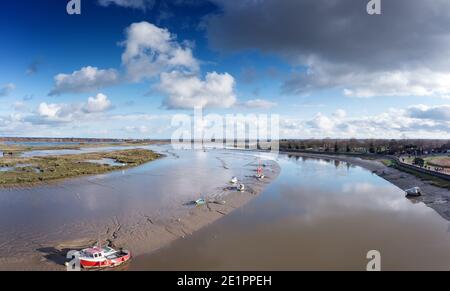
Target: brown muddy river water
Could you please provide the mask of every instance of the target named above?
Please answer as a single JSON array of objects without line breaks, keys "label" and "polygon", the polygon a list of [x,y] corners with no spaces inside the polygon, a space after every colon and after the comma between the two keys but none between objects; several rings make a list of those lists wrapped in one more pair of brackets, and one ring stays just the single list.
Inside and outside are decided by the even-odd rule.
[{"label": "brown muddy river water", "polygon": [[[3,259],[20,256],[26,257],[42,250],[46,255],[46,250],[63,242],[87,238],[94,239],[105,236],[108,231],[120,229],[131,231],[150,219],[163,225],[167,221],[176,220],[190,209],[184,204],[200,198],[222,199],[220,190],[235,175],[249,175],[255,167],[250,165],[256,161],[254,155],[221,151],[204,152],[200,151],[172,151],[170,147],[165,146],[157,147],[147,147],[163,153],[166,157],[135,168],[99,175],[76,178],[50,184],[26,188],[0,189],[0,268]],[[66,154],[66,150],[56,151],[32,152],[37,155]],[[211,197],[205,195],[216,195]]]},{"label": "brown muddy river water", "polygon": [[369,250],[378,250],[381,254],[381,269],[386,270],[450,270],[450,238],[449,223],[438,215],[434,210],[421,203],[415,203],[405,198],[403,191],[364,169],[335,161],[280,156],[278,160],[281,167],[281,175],[263,193],[248,204],[213,224],[152,254],[136,258],[131,265],[130,270],[366,270],[367,260],[366,255]]},{"label": "brown muddy river water", "polygon": [[[415,203],[405,198],[403,191],[364,169],[333,161],[289,157],[281,154],[277,159],[281,169],[280,176],[258,196],[242,207],[212,224],[148,255],[138,255],[126,269],[137,270],[366,270],[368,250],[380,250],[382,270],[450,270],[450,237],[449,224],[432,209],[421,203]],[[132,229],[140,224],[144,217],[163,219],[176,219],[178,214],[186,211],[185,203],[199,198],[200,193],[218,193],[218,187],[225,185],[233,175],[241,176],[251,174],[258,157],[273,159],[270,155],[249,152],[227,151],[167,151],[169,147],[155,147],[167,154],[166,158],[132,169],[97,176],[77,178],[62,182],[25,189],[0,189],[0,259],[28,253],[54,245],[63,240],[77,239],[81,237],[96,237],[100,231],[104,232],[120,224],[121,228]]]}]

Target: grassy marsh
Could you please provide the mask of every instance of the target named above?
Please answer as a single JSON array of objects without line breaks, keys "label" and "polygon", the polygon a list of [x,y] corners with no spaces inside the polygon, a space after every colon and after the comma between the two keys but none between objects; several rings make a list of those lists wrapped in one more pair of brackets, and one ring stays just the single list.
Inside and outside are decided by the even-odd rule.
[{"label": "grassy marsh", "polygon": [[[91,153],[69,155],[23,158],[25,157],[10,157],[6,156],[0,160],[0,168],[12,168],[12,170],[4,171],[0,171],[0,186],[18,186],[75,177],[79,176],[88,175],[100,174],[116,170],[138,166],[162,157],[160,155],[149,150],[141,149],[130,149],[128,150],[120,150],[111,152]],[[117,166],[88,162],[90,160],[101,160],[104,159],[111,159],[123,165]]]},{"label": "grassy marsh", "polygon": [[130,146],[130,147],[137,146],[143,146],[153,144],[149,142],[127,142],[105,143],[79,143],[59,145],[40,145],[9,144],[0,143],[0,152],[4,152],[3,153],[5,157],[16,157],[21,155],[22,153],[30,151],[51,150],[79,150],[85,148],[93,148],[121,146],[123,147]]}]

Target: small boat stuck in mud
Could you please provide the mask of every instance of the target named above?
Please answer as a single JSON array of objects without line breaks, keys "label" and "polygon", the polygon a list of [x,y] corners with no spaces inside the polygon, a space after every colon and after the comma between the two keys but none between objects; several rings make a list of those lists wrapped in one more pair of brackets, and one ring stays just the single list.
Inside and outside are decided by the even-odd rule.
[{"label": "small boat stuck in mud", "polygon": [[263,166],[260,160],[259,160],[257,169],[256,170],[256,176],[255,174],[256,179],[261,180],[263,180],[265,178]]},{"label": "small boat stuck in mud", "polygon": [[194,202],[196,206],[200,206],[205,205],[207,204],[206,200],[203,198],[201,198],[199,199]]},{"label": "small boat stuck in mud", "polygon": [[410,189],[406,189],[405,191],[406,193],[406,197],[420,197],[422,194],[422,192],[420,188],[418,187],[414,187]]},{"label": "small boat stuck in mud", "polygon": [[83,269],[94,269],[111,268],[116,267],[130,261],[131,257],[131,252],[127,250],[116,250],[110,247],[104,247],[97,246],[85,249],[79,251],[75,256],[78,257],[80,265]]},{"label": "small boat stuck in mud", "polygon": [[233,177],[230,181],[230,183],[234,185],[238,183],[238,178],[237,177]]},{"label": "small boat stuck in mud", "polygon": [[262,167],[260,165],[257,169],[256,179],[257,178],[259,180],[261,180],[265,178],[264,172]]}]

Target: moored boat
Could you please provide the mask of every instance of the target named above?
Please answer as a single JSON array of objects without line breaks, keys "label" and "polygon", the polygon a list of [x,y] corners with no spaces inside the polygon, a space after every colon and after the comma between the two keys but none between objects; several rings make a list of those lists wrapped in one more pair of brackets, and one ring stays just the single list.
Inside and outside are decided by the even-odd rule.
[{"label": "moored boat", "polygon": [[131,252],[127,250],[116,250],[110,247],[103,247],[95,246],[95,247],[84,249],[80,251],[78,256],[81,267],[85,269],[102,268],[107,268],[116,267],[130,260],[131,258]]},{"label": "moored boat", "polygon": [[405,190],[407,198],[408,197],[418,197],[422,195],[422,192],[420,188],[418,187],[413,187],[413,188]]},{"label": "moored boat", "polygon": [[256,172],[257,172],[256,174],[256,178],[259,180],[261,180],[265,178],[263,167],[262,168],[261,163],[259,163],[259,165]]},{"label": "moored boat", "polygon": [[206,200],[202,198],[201,198],[197,200],[196,199],[195,204],[197,206],[201,206],[206,204]]}]

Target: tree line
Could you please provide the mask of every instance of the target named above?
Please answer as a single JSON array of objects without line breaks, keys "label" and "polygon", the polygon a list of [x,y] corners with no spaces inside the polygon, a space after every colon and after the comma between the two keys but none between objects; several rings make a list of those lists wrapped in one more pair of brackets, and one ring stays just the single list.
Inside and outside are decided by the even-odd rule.
[{"label": "tree line", "polygon": [[380,154],[399,155],[403,154],[414,155],[422,155],[438,153],[447,153],[450,149],[450,140],[403,139],[399,140],[393,139],[389,140],[383,139],[329,139],[325,139],[285,140],[280,140],[280,151],[310,151],[325,152],[348,153],[371,154]]}]

